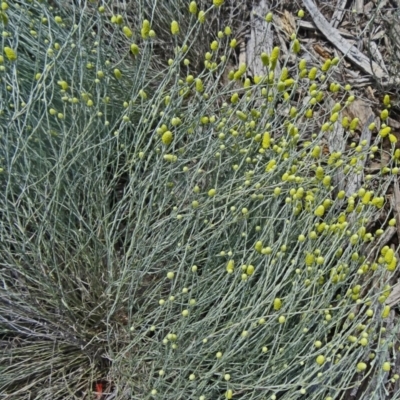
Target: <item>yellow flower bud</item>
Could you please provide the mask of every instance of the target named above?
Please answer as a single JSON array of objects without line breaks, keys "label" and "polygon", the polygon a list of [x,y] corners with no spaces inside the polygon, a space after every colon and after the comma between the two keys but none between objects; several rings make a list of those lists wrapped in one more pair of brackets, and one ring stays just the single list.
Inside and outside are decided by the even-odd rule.
[{"label": "yellow flower bud", "polygon": [[319,355],[316,359],[317,364],[322,365],[323,365],[325,361],[325,357],[323,355]]},{"label": "yellow flower bud", "polygon": [[130,49],[131,53],[136,56],[139,54],[140,50],[138,46],[138,45],[133,43],[132,45],[131,43]]},{"label": "yellow flower bud", "polygon": [[390,312],[390,306],[386,305],[385,307],[384,305],[384,308],[382,312],[382,318],[387,318],[389,316]]},{"label": "yellow flower bud", "polygon": [[177,160],[177,156],[175,155],[169,154],[167,154],[163,156],[164,160],[171,162],[175,162]]},{"label": "yellow flower bud", "polygon": [[361,362],[357,364],[357,370],[360,372],[366,370],[367,366],[364,362]]},{"label": "yellow flower bud", "polygon": [[295,54],[298,54],[300,52],[301,48],[301,47],[300,43],[298,39],[296,39],[293,41],[292,50]]},{"label": "yellow flower bud", "polygon": [[331,62],[331,65],[335,66],[336,65],[339,63],[340,59],[338,57],[334,57]]},{"label": "yellow flower bud", "polygon": [[167,278],[169,279],[173,279],[174,277],[174,272],[171,272],[171,271],[167,273]]},{"label": "yellow flower bud", "polygon": [[264,52],[262,53],[261,54],[261,60],[264,66],[268,66],[270,61],[269,58],[268,54]]},{"label": "yellow flower bud", "polygon": [[236,113],[237,117],[243,121],[246,121],[248,117],[247,116],[246,114],[241,111],[237,110],[239,111],[236,111]]},{"label": "yellow flower bud", "polygon": [[198,20],[200,23],[204,23],[205,21],[205,16],[206,16],[204,11],[200,11],[198,14]]},{"label": "yellow flower bud", "polygon": [[57,83],[61,86],[62,90],[68,90],[69,86],[67,82],[65,81],[58,81]]},{"label": "yellow flower bud", "polygon": [[246,274],[249,275],[249,276],[253,274],[255,269],[253,265],[248,265],[246,269]]},{"label": "yellow flower bud", "polygon": [[387,270],[392,272],[396,269],[397,263],[397,259],[398,258],[394,257],[393,258],[389,264],[387,266]]},{"label": "yellow flower bud", "polygon": [[342,120],[342,125],[345,129],[346,128],[348,127],[350,123],[348,117],[344,117]]},{"label": "yellow flower bud", "polygon": [[325,207],[322,205],[321,205],[317,207],[314,213],[316,216],[321,217],[324,215],[325,211]]},{"label": "yellow flower bud", "polygon": [[330,120],[332,122],[336,122],[338,120],[339,114],[338,112],[335,112],[331,115]]},{"label": "yellow flower bud", "polygon": [[327,59],[323,65],[322,64],[321,70],[325,72],[328,71],[331,65],[331,60],[329,59]]},{"label": "yellow flower bud", "polygon": [[273,19],[273,15],[270,11],[269,14],[268,12],[265,18],[266,22],[270,23],[270,21],[271,23]]},{"label": "yellow flower bud", "polygon": [[213,4],[215,7],[219,7],[223,5],[225,0],[213,0]]},{"label": "yellow flower bud", "polygon": [[302,71],[306,69],[307,65],[307,60],[306,60],[303,58],[302,58],[299,63],[299,70]]},{"label": "yellow flower bud", "polygon": [[132,32],[129,27],[125,26],[122,28],[123,32],[127,38],[133,37],[132,36]]},{"label": "yellow flower bud", "polygon": [[161,139],[164,144],[164,145],[168,145],[172,142],[173,138],[173,136],[172,132],[168,131],[167,131],[162,135]]},{"label": "yellow flower bud", "polygon": [[386,137],[391,131],[391,128],[387,126],[388,127],[383,128],[379,131],[379,135],[382,137]]},{"label": "yellow flower bud", "polygon": [[359,119],[358,118],[354,118],[350,123],[350,130],[355,130],[357,128],[359,121]]},{"label": "yellow flower bud", "polygon": [[278,47],[274,47],[271,53],[270,58],[270,65],[272,69],[275,69],[280,52],[280,48]]},{"label": "yellow flower bud", "polygon": [[316,67],[313,67],[309,72],[308,77],[310,80],[314,80],[316,78],[317,72],[318,71]]},{"label": "yellow flower bud", "polygon": [[114,69],[114,75],[116,79],[120,79],[122,76],[122,74],[120,70],[118,69]]},{"label": "yellow flower bud", "polygon": [[215,51],[217,50],[219,46],[217,41],[215,39],[211,44],[210,46],[211,50]]},{"label": "yellow flower bud", "polygon": [[16,60],[17,58],[16,52],[12,49],[11,48],[6,46],[5,48],[4,46],[4,52],[7,59],[12,62]]},{"label": "yellow flower bud", "polygon": [[148,38],[151,27],[150,26],[150,22],[146,19],[142,22],[141,35],[143,39],[147,39]]},{"label": "yellow flower bud", "polygon": [[390,104],[390,98],[388,94],[387,93],[384,97],[383,101],[384,105],[388,107]]},{"label": "yellow flower bud", "polygon": [[389,110],[386,109],[382,110],[382,111],[380,115],[380,117],[382,120],[386,120],[388,117],[388,111]]},{"label": "yellow flower bud", "polygon": [[273,304],[273,309],[277,311],[281,309],[282,303],[281,299],[279,298],[275,298]]},{"label": "yellow flower bud", "polygon": [[[276,163],[276,161],[274,160],[270,160],[267,165],[265,170],[266,172],[271,171],[274,169],[275,169]],[[281,188],[277,188],[274,190],[279,189]]]},{"label": "yellow flower bud", "polygon": [[262,241],[257,241],[254,247],[257,252],[261,253],[262,247],[263,249],[263,245]]},{"label": "yellow flower bud", "polygon": [[204,87],[201,79],[200,78],[196,78],[195,85],[197,93],[198,91],[199,93],[204,91]]},{"label": "yellow flower bud", "polygon": [[142,100],[146,100],[147,99],[147,95],[145,91],[141,89],[139,92],[139,96],[140,96]]},{"label": "yellow flower bud", "polygon": [[192,14],[197,14],[197,5],[195,1],[191,1],[193,2],[190,2],[189,7],[189,12]]},{"label": "yellow flower bud", "polygon": [[388,372],[390,372],[391,368],[391,366],[389,362],[384,362],[382,366],[383,371]]},{"label": "yellow flower bud", "polygon": [[324,176],[324,172],[323,168],[319,166],[318,168],[317,166],[316,173],[316,177],[318,180],[322,180]]},{"label": "yellow flower bud", "polygon": [[317,158],[319,157],[321,153],[321,149],[320,146],[315,146],[312,151],[311,153],[312,157]]},{"label": "yellow flower bud", "polygon": [[174,20],[174,21],[171,22],[171,31],[172,35],[176,35],[179,34],[179,26],[178,22]]},{"label": "yellow flower bud", "polygon": [[329,122],[325,122],[321,127],[321,131],[324,132],[328,131],[331,125],[330,126]]},{"label": "yellow flower bud", "polygon": [[324,186],[328,188],[330,187],[331,183],[331,176],[325,176],[322,181]]}]

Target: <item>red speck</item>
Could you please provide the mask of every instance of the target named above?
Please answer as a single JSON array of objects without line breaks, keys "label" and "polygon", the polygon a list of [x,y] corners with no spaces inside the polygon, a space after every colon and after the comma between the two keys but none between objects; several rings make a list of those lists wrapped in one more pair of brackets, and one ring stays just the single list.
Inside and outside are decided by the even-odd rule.
[{"label": "red speck", "polygon": [[101,399],[103,392],[103,384],[101,382],[97,382],[95,385],[95,391],[97,392],[97,396],[96,399],[99,400]]}]

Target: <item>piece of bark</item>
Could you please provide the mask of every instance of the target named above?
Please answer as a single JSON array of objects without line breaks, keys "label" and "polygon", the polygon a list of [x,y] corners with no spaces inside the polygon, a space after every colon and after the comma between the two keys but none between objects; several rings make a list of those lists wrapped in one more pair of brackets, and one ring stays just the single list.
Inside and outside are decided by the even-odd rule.
[{"label": "piece of bark", "polygon": [[388,126],[391,126],[389,127],[399,129],[400,127],[400,122],[396,120],[389,117],[387,121]]},{"label": "piece of bark", "polygon": [[378,3],[377,10],[378,10],[385,7],[387,4],[389,0],[380,0]]},{"label": "piece of bark", "polygon": [[254,5],[250,14],[251,20],[251,25],[250,38],[247,44],[246,53],[247,64],[250,72],[253,76],[257,75],[260,76],[265,73],[263,64],[260,57],[262,52],[271,53],[273,46],[273,37],[272,24],[266,23],[263,16],[267,14],[271,7],[269,1],[265,0],[261,0],[258,4]]},{"label": "piece of bark", "polygon": [[301,28],[308,30],[316,30],[316,26],[311,22],[303,20],[299,20],[298,22],[298,26]]},{"label": "piece of bark", "polygon": [[351,46],[340,34],[337,29],[331,26],[318,9],[312,0],[303,0],[303,3],[309,12],[316,26],[327,39],[328,40],[349,59],[362,70],[370,75],[375,76],[378,78],[383,78],[387,76],[379,65],[372,61],[365,55],[358,50],[355,46]]},{"label": "piece of bark", "polygon": [[374,41],[370,41],[369,43],[370,49],[371,54],[373,57],[385,72],[387,75],[388,73],[387,68],[386,68],[384,60],[379,50],[377,45]]},{"label": "piece of bark", "polygon": [[365,5],[364,8],[364,12],[365,14],[369,14],[374,7],[374,3],[371,1]]},{"label": "piece of bark", "polygon": [[[328,145],[330,153],[337,152],[344,152],[346,143],[345,144],[344,131],[344,127],[340,124],[336,124],[333,131],[328,135]],[[335,172],[333,179],[333,184],[335,188],[335,194],[344,189],[345,183],[345,179],[343,171],[343,167],[339,167]],[[334,101],[330,99],[329,105],[331,109],[334,105]]]},{"label": "piece of bark", "polygon": [[[364,167],[366,162],[367,157],[365,157],[364,160],[359,160],[356,165],[360,171],[360,173],[355,173],[348,179],[345,191],[347,196],[349,196],[356,192],[360,188],[362,184],[364,171]],[[360,141],[366,141],[365,148],[369,148],[371,139],[371,132],[368,126],[374,121],[375,117],[372,113],[364,124],[362,130]]]},{"label": "piece of bark", "polygon": [[339,0],[337,4],[334,12],[331,19],[331,25],[335,28],[337,28],[341,22],[343,18],[345,11],[347,0]]},{"label": "piece of bark", "polygon": [[367,102],[361,99],[356,99],[343,110],[343,114],[350,119],[357,117],[359,120],[359,130],[362,130],[365,125],[369,119],[371,115],[374,115],[374,111]]},{"label": "piece of bark", "polygon": [[386,301],[386,304],[390,306],[391,307],[398,304],[400,301],[400,282],[397,282],[392,288],[391,292]]},{"label": "piece of bark", "polygon": [[376,252],[378,251],[388,243],[396,232],[396,228],[392,227],[388,227],[379,238],[377,242],[378,243],[373,242],[368,245],[363,253],[363,254],[367,254],[367,257],[368,261],[372,262],[376,256]]},{"label": "piece of bark", "polygon": [[[314,23],[308,21],[300,20],[298,22],[298,26],[303,29],[308,30],[316,31],[318,29],[317,28]],[[339,27],[339,32],[343,37],[347,37],[351,39],[356,39],[355,35],[344,29],[340,28]]]},{"label": "piece of bark", "polygon": [[387,33],[383,30],[379,30],[378,32],[374,33],[370,40],[378,40],[385,36],[386,34]]},{"label": "piece of bark", "polygon": [[357,14],[363,14],[364,12],[364,0],[356,0],[355,3],[355,9]]}]

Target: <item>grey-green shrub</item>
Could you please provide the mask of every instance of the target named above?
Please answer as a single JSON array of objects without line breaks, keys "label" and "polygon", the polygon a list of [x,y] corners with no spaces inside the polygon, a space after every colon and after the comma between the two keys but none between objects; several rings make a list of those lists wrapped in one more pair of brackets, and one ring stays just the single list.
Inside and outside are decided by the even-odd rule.
[{"label": "grey-green shrub", "polygon": [[[234,33],[222,25],[220,34],[205,31],[205,25],[188,11],[189,2],[179,2],[176,8],[179,35],[166,31],[165,14],[159,2],[139,3],[139,18],[129,25],[129,12],[119,14],[106,4],[104,11],[88,1],[53,9],[46,3],[18,1],[3,7],[3,26],[1,70],[1,261],[0,334],[2,350],[0,390],[7,398],[69,399],[87,397],[101,380],[109,384],[103,388],[119,399],[237,399],[339,399],[365,381],[356,398],[381,399],[397,376],[382,369],[395,358],[398,325],[384,304],[390,292],[390,280],[397,263],[392,249],[378,245],[390,220],[376,221],[384,205],[384,191],[397,172],[393,137],[390,154],[392,163],[378,175],[364,177],[363,186],[353,194],[344,190],[355,173],[363,174],[358,162],[377,151],[390,134],[383,126],[373,146],[357,140],[357,120],[345,121],[343,111],[352,100],[350,91],[333,82],[336,60],[322,66],[305,66],[298,49],[285,59],[276,50],[264,56],[265,76],[249,78],[244,64],[230,72],[226,67],[234,46]],[[326,151],[328,139],[343,124],[344,151]],[[219,47],[193,61],[198,40],[206,37]],[[141,37],[142,21],[148,18],[156,37]],[[223,11],[204,1],[205,20]]]}]

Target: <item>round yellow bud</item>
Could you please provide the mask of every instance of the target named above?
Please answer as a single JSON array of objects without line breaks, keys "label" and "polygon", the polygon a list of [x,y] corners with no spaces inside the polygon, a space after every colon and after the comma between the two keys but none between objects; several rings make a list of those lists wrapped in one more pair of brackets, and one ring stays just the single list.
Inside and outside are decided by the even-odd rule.
[{"label": "round yellow bud", "polygon": [[325,357],[323,355],[319,355],[316,359],[317,364],[322,365],[323,365],[325,361]]},{"label": "round yellow bud", "polygon": [[366,370],[367,366],[367,364],[363,362],[361,362],[357,364],[357,370],[360,372]]},{"label": "round yellow bud", "polygon": [[389,372],[391,370],[391,366],[389,362],[384,362],[382,366],[382,368],[385,372]]}]

